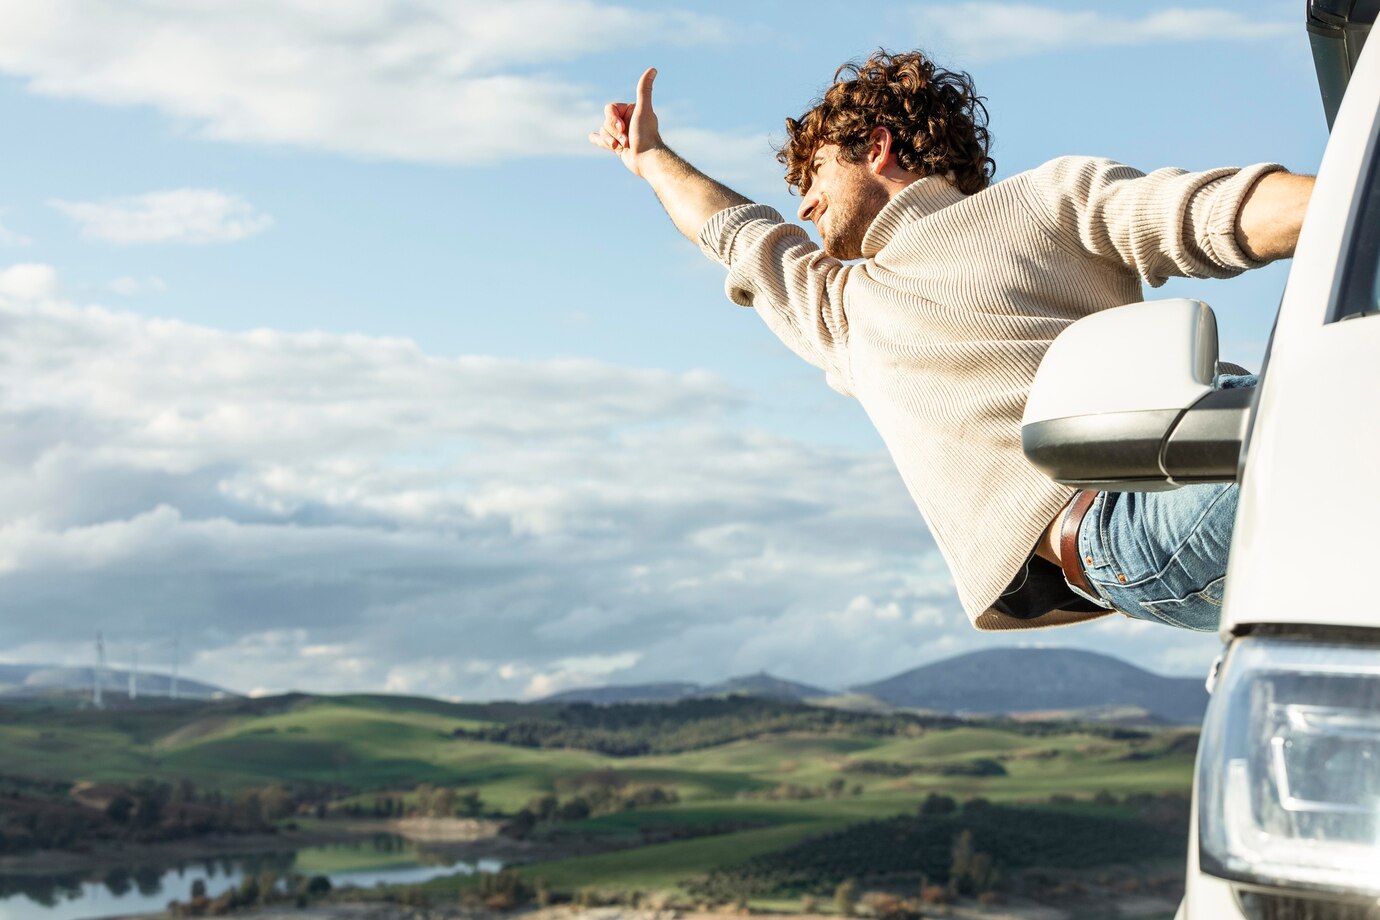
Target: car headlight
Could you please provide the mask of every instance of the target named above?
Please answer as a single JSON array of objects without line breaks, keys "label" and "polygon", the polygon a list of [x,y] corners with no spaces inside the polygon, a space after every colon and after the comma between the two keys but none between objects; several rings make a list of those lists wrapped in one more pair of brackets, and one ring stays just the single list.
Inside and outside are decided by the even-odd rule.
[{"label": "car headlight", "polygon": [[1205,872],[1232,880],[1380,896],[1380,649],[1247,636],[1234,642],[1213,695],[1202,733],[1198,766],[1200,863]]}]

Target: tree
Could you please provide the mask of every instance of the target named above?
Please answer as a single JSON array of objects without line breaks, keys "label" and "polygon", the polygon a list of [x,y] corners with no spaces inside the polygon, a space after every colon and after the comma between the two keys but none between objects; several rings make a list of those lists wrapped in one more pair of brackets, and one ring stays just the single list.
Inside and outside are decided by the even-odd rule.
[{"label": "tree", "polygon": [[475,817],[482,813],[483,803],[478,791],[471,790],[461,794],[458,798],[458,806],[461,814],[468,817]]},{"label": "tree", "polygon": [[516,839],[525,839],[531,834],[537,823],[536,816],[526,807],[517,813],[501,827],[501,834]]},{"label": "tree", "polygon": [[989,854],[975,850],[971,830],[964,829],[954,840],[952,851],[952,861],[950,871],[950,889],[955,894],[971,897],[994,888],[997,878],[997,872]]},{"label": "tree", "polygon": [[838,885],[835,890],[834,898],[836,908],[840,916],[849,917],[854,916],[858,899],[858,887],[856,881],[852,879],[848,879]]},{"label": "tree", "polygon": [[161,798],[155,793],[150,791],[139,794],[136,808],[133,815],[133,823],[137,826],[145,829],[155,827],[161,820],[163,808]]},{"label": "tree", "polygon": [[260,887],[257,879],[252,875],[247,875],[242,880],[237,893],[236,903],[240,905],[249,906],[258,904],[260,897]]},{"label": "tree", "polygon": [[918,813],[923,816],[928,815],[945,815],[954,813],[957,809],[957,802],[951,796],[931,792],[919,806]]},{"label": "tree", "polygon": [[571,821],[580,820],[590,815],[590,808],[588,803],[583,797],[576,797],[569,800],[561,806],[556,813],[556,817],[562,821]]},{"label": "tree", "polygon": [[434,791],[434,787],[430,784],[423,783],[416,786],[414,793],[414,809],[416,815],[425,816],[431,814],[432,798]]},{"label": "tree", "polygon": [[107,804],[105,811],[106,816],[116,824],[127,824],[134,810],[134,802],[127,796],[121,794],[113,797]]},{"label": "tree", "polygon": [[432,799],[431,806],[431,814],[435,817],[448,818],[453,816],[455,810],[456,794],[455,789],[451,787],[444,787],[437,790]]},{"label": "tree", "polygon": [[555,795],[547,794],[531,799],[526,807],[538,821],[550,821],[556,818],[559,806],[558,800]]},{"label": "tree", "polygon": [[259,904],[266,904],[270,903],[277,890],[279,881],[279,877],[278,873],[272,870],[266,870],[260,874],[259,883]]},{"label": "tree", "polygon": [[292,813],[294,805],[292,795],[281,785],[273,784],[259,789],[259,805],[264,820],[270,822],[287,816]]}]

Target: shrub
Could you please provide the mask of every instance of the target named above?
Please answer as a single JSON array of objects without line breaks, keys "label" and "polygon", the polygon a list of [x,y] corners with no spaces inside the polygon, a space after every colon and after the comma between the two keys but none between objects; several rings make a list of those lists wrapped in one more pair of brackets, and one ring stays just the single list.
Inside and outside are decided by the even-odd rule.
[{"label": "shrub", "polygon": [[872,893],[865,900],[871,914],[879,920],[913,920],[920,915],[912,904],[893,894],[887,893]]},{"label": "shrub", "polygon": [[526,903],[533,897],[534,891],[515,870],[505,869],[497,873],[480,875],[478,893],[486,906],[495,910],[509,910]]},{"label": "shrub", "polygon": [[936,885],[926,885],[921,889],[920,896],[921,904],[932,905],[947,905],[953,903],[953,898],[946,886]]}]

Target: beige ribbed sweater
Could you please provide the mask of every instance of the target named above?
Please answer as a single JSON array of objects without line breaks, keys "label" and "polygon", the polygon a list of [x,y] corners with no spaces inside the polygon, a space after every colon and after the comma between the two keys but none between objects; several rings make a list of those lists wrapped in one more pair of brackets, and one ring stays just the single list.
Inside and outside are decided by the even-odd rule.
[{"label": "beige ribbed sweater", "polygon": [[1102,615],[1058,610],[1034,620],[1016,620],[990,607],[1022,567],[1039,537],[1072,493],[1031,467],[1022,453],[1019,427],[1029,387],[1046,348],[1066,326],[1091,312],[1142,300],[1141,280],[1158,287],[1168,276],[1227,277],[1260,264],[1244,254],[1235,237],[1235,219],[1245,193],[1263,174],[1283,168],[1273,164],[1195,173],[1165,168],[1148,175],[1105,159],[1066,156],[967,196],[940,176],[915,181],[889,202],[866,232],[861,263],[845,264],[824,255],[803,231],[763,204],[734,206],[710,217],[698,236],[705,253],[728,267],[727,293],[736,304],[754,307],[776,335],[804,359],[824,370],[831,386],[859,400],[884,440],[953,575],[961,604],[978,629],[1014,629],[1067,624]]}]

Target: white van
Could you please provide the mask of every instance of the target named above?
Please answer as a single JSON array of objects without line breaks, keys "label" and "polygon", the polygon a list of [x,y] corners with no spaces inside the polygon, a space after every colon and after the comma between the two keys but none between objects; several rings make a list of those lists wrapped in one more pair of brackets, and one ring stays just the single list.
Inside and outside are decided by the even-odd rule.
[{"label": "white van", "polygon": [[[1215,320],[1206,304],[1184,300],[1139,304],[1097,314],[1073,325],[1050,347],[1032,390],[1023,429],[1029,459],[1058,481],[1086,488],[1142,490],[1209,481],[1240,481],[1241,497],[1228,570],[1221,628],[1226,650],[1208,680],[1212,695],[1199,746],[1186,889],[1179,920],[1380,919],[1380,40],[1362,50],[1380,0],[1309,0],[1308,29],[1331,133],[1257,388],[1213,391],[1217,352]],[[1091,373],[1106,384],[1094,394],[1079,389]],[[1127,340],[1142,343],[1128,365]],[[1114,373],[1095,371],[1115,357]]]}]

